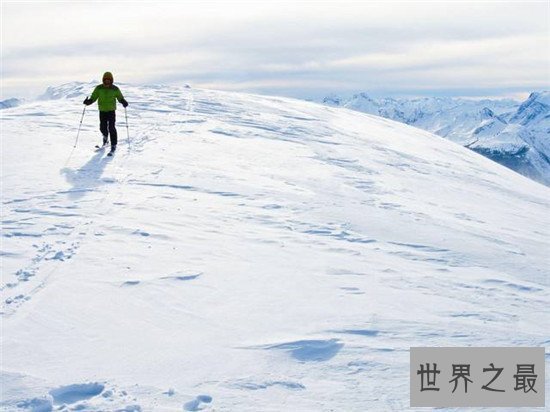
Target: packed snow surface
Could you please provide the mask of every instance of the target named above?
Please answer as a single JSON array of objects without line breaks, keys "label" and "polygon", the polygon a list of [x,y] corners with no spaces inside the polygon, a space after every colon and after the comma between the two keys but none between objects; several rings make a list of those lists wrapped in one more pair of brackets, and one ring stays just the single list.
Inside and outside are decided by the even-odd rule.
[{"label": "packed snow surface", "polygon": [[0,405],[4,410],[175,411],[327,411],[406,410],[409,405],[409,347],[414,346],[546,346],[549,342],[549,189],[452,142],[409,126],[375,116],[296,100],[180,87],[119,85],[129,103],[127,130],[122,107],[118,111],[119,148],[113,159],[93,149],[100,141],[96,106],[87,107],[77,147],[73,149],[85,97],[95,84],[77,83],[49,89],[42,100],[2,110],[2,397]]}]

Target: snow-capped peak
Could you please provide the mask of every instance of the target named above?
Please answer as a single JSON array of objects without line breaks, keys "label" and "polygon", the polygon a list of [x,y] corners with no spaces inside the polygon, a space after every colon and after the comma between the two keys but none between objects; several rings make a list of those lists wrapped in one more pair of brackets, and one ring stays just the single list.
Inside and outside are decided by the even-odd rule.
[{"label": "snow-capped peak", "polygon": [[511,120],[526,126],[529,122],[535,122],[541,120],[547,116],[550,111],[550,92],[547,91],[543,92],[533,92],[525,102],[521,104],[516,113]]},{"label": "snow-capped peak", "polygon": [[491,119],[495,117],[495,116],[494,112],[490,109],[486,107],[485,107],[481,110],[480,114],[482,119]]},{"label": "snow-capped peak", "polygon": [[405,123],[432,132],[470,148],[518,172],[550,186],[550,135],[549,131],[550,91],[532,92],[527,100],[521,104],[509,99],[488,100],[490,99],[477,100],[445,97],[408,99],[404,98],[394,99],[387,98],[373,99],[365,93],[359,93],[350,98],[343,98],[333,95],[331,104],[380,116]]},{"label": "snow-capped peak", "polygon": [[4,109],[11,108],[21,105],[24,101],[22,99],[14,98],[9,98],[0,102],[0,109]]}]

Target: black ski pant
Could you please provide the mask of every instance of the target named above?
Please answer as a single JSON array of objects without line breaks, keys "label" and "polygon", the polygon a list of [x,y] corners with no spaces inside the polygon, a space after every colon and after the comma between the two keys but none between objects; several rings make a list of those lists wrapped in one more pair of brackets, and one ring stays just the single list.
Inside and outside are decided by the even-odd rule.
[{"label": "black ski pant", "polygon": [[100,130],[103,136],[107,136],[109,134],[110,138],[110,142],[112,146],[117,145],[117,131],[115,127],[116,118],[115,111],[109,111],[105,112],[99,111],[100,119]]}]

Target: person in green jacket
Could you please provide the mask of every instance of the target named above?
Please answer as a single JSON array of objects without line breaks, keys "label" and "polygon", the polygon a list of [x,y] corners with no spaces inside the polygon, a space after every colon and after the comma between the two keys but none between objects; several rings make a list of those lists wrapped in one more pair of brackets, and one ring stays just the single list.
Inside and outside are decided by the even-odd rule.
[{"label": "person in green jacket", "polygon": [[115,126],[116,118],[115,114],[116,108],[116,99],[126,108],[129,104],[124,98],[119,88],[113,84],[113,75],[109,72],[104,72],[101,84],[95,87],[90,98],[86,98],[83,103],[86,105],[92,105],[97,99],[98,103],[100,122],[100,130],[103,136],[103,147],[107,144],[108,135],[110,136],[111,152],[116,151],[117,139],[117,131]]}]

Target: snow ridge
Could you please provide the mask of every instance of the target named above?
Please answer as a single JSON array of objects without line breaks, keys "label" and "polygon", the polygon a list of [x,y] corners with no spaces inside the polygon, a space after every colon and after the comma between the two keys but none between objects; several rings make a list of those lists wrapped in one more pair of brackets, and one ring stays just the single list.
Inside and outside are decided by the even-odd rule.
[{"label": "snow ridge", "polygon": [[520,104],[512,100],[505,99],[497,100],[473,100],[454,98],[433,98],[399,99],[388,98],[376,99],[372,98],[365,93],[356,94],[350,97],[344,97],[333,94],[323,99],[322,103],[332,106],[337,106],[372,114],[398,121],[429,131],[465,146],[507,167],[544,184],[550,185],[550,91],[532,92],[528,99]]}]

